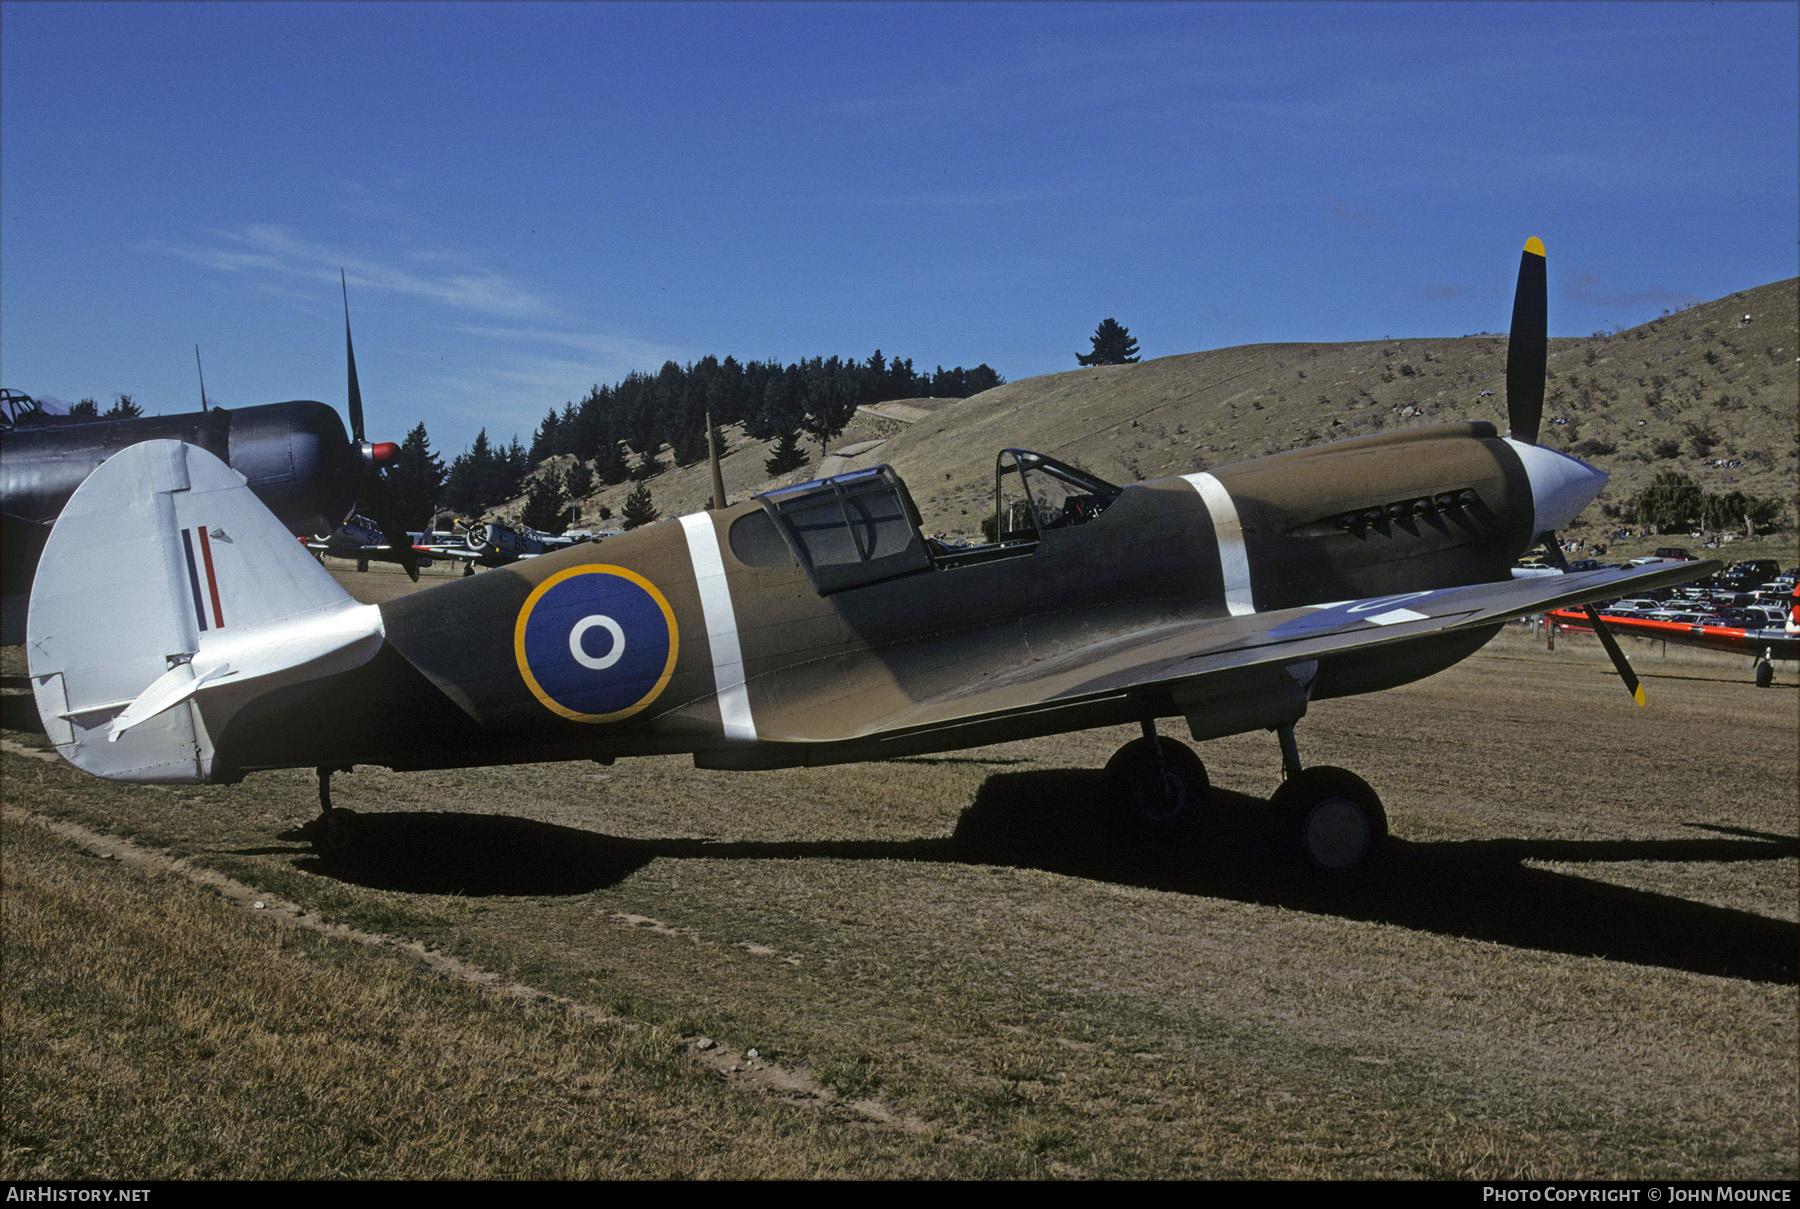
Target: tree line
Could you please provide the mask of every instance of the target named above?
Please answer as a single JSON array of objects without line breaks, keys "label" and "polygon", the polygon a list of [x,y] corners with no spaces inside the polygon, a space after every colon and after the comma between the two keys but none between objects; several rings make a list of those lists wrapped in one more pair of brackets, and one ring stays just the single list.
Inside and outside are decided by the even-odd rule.
[{"label": "tree line", "polygon": [[84,398],[68,409],[67,418],[73,421],[133,419],[142,416],[142,409],[129,394],[119,394],[110,408],[104,412],[100,411],[97,401],[91,397]]},{"label": "tree line", "polygon": [[807,464],[802,438],[818,441],[821,450],[843,430],[858,407],[908,397],[964,398],[1004,383],[1005,379],[987,365],[918,372],[911,359],[887,358],[879,349],[862,361],[819,357],[787,364],[708,356],[684,366],[668,360],[655,375],[634,371],[612,386],[594,385],[582,400],[549,410],[526,447],[516,437],[502,449],[482,430],[470,447],[446,468],[431,448],[423,423],[408,435],[386,477],[406,528],[423,529],[439,505],[469,517],[521,494],[526,478],[552,457],[573,456],[575,464],[563,475],[540,475],[533,483],[525,524],[555,530],[568,502],[630,478],[647,479],[663,469],[664,447],[677,465],[689,465],[706,457],[708,413],[716,430],[739,423],[751,439],[776,443],[764,466],[772,476]]},{"label": "tree line", "polygon": [[1661,533],[1705,531],[1714,532],[1743,528],[1752,539],[1759,530],[1768,532],[1782,521],[1786,501],[1780,496],[1761,497],[1735,490],[1717,493],[1705,491],[1692,477],[1680,471],[1662,471],[1622,508],[1621,517],[1625,522],[1640,524]]}]

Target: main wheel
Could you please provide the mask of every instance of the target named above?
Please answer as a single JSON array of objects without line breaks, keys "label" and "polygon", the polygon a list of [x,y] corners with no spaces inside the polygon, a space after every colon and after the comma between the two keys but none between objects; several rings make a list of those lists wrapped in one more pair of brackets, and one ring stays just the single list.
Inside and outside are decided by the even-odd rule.
[{"label": "main wheel", "polygon": [[343,857],[355,845],[357,832],[362,828],[356,811],[340,807],[321,814],[298,830],[298,834],[310,842],[316,855],[322,857]]},{"label": "main wheel", "polygon": [[1367,867],[1377,858],[1387,839],[1387,820],[1378,796],[1361,778],[1340,768],[1317,766],[1305,769],[1286,780],[1271,799],[1284,849],[1303,869],[1333,877],[1345,877]]},{"label": "main wheel", "polygon": [[1772,663],[1765,661],[1757,663],[1755,670],[1755,686],[1761,688],[1767,688],[1772,686],[1774,671]]},{"label": "main wheel", "polygon": [[1203,763],[1192,749],[1174,739],[1160,737],[1135,739],[1121,747],[1107,763],[1104,774],[1116,809],[1130,828],[1144,837],[1167,838],[1193,826],[1203,817],[1209,802],[1209,782]]}]

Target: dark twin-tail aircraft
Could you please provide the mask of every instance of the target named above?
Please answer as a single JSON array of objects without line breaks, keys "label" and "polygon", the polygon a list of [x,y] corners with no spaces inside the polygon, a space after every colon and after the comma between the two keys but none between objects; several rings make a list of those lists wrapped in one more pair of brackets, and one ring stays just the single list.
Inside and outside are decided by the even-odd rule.
[{"label": "dark twin-tail aircraft", "polygon": [[1154,837],[1191,822],[1207,802],[1206,772],[1191,748],[1154,732],[1157,720],[1181,718],[1196,741],[1265,728],[1278,732],[1285,778],[1271,803],[1293,857],[1327,876],[1353,872],[1379,851],[1387,826],[1377,794],[1349,771],[1301,765],[1293,730],[1312,701],[1383,690],[1445,669],[1480,648],[1509,619],[1708,575],[1718,564],[1700,562],[1514,580],[1514,560],[1580,512],[1606,482],[1602,472],[1537,444],[1546,345],[1543,247],[1532,239],[1523,258],[1508,371],[1510,437],[1481,422],[1392,432],[1121,487],[1039,454],[1009,448],[998,455],[994,542],[949,550],[926,538],[904,482],[886,465],[778,490],[372,605],[356,604],[217,457],[181,440],[150,441],[109,459],[74,494],[50,538],[32,597],[28,663],[40,713],[55,749],[90,773],[132,782],[229,783],[266,768],[317,767],[330,838],[329,774],[359,763],[415,769],[688,752],[700,768],[758,769],[886,759],[1116,724],[1143,726],[1107,766],[1126,824]]},{"label": "dark twin-tail aircraft", "polygon": [[382,473],[399,453],[393,442],[367,442],[350,332],[345,284],[350,433],[334,409],[320,401],[302,400],[229,409],[207,405],[202,377],[200,412],[81,423],[58,422],[32,406],[5,416],[0,445],[0,516],[4,523],[4,557],[0,567],[0,639],[9,644],[24,641],[28,597],[48,534],[74,492],[101,464],[131,446],[152,440],[172,440],[195,446],[231,466],[292,535],[332,534],[361,497],[365,500],[392,551],[388,558],[403,565],[416,581],[418,560],[402,529]]}]

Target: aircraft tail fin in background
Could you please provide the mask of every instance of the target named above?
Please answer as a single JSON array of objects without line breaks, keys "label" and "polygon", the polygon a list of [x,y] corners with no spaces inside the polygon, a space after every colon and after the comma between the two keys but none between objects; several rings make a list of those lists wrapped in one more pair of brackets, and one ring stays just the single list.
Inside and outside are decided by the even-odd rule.
[{"label": "aircraft tail fin in background", "polygon": [[73,495],[49,536],[32,591],[27,632],[27,660],[38,708],[49,739],[70,762],[97,775],[141,781],[202,782],[213,779],[213,738],[239,704],[272,688],[346,670],[369,660],[381,646],[385,632],[378,607],[357,604],[249,490],[242,476],[205,451],[178,441],[160,440],[132,446],[100,465]]}]

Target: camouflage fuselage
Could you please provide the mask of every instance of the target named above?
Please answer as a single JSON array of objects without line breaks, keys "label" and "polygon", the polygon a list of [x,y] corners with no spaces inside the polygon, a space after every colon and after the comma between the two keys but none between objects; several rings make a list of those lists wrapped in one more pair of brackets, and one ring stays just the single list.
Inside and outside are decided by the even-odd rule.
[{"label": "camouflage fuselage", "polygon": [[[1066,709],[992,710],[946,725],[944,699],[1005,684],[1022,669],[1080,660],[1108,643],[1182,622],[1503,580],[1538,532],[1531,485],[1518,454],[1485,423],[1381,434],[1128,487],[1096,517],[978,557],[936,558],[926,568],[823,596],[772,534],[761,500],[659,524],[400,597],[381,606],[387,642],[363,667],[244,701],[216,741],[220,780],[260,768],[369,763],[404,769],[689,752],[704,766],[759,767],[881,758],[1181,713],[1166,689],[1070,696]],[[1312,699],[1370,691],[1426,676],[1468,655],[1494,632],[1489,629],[1414,643],[1401,652],[1351,653],[1322,661]],[[936,702],[932,725],[907,726],[910,706]]]}]

